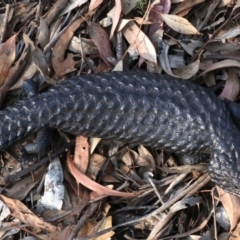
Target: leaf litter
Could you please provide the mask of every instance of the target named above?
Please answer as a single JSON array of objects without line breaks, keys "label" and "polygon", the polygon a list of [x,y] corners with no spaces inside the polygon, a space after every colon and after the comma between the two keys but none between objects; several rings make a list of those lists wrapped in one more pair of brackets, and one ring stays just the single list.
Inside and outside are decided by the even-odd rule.
[{"label": "leaf litter", "polygon": [[[173,154],[142,146],[131,147],[107,142],[100,139],[69,136],[57,131],[47,152],[27,157],[29,161],[20,163],[22,146],[35,140],[35,135],[27,136],[2,154],[1,163],[1,230],[0,235],[1,239],[10,236],[18,238],[22,236],[43,239],[167,239],[185,238],[198,239],[202,237],[210,239],[223,239],[240,238],[239,229],[239,198],[231,196],[212,184],[205,165],[189,166],[181,166]],[[3,109],[19,99],[20,88],[27,79],[40,80],[39,92],[43,91],[51,85],[75,75],[125,69],[133,71],[142,70],[167,74],[208,87],[223,99],[239,102],[239,71],[240,65],[239,28],[238,23],[240,2],[227,0],[172,1],[168,0],[147,1],[143,0],[134,1],[124,0],[109,1],[103,0],[79,0],[73,1],[59,0],[38,2],[40,1],[1,1],[0,6],[0,56],[0,90],[0,104]]]}]

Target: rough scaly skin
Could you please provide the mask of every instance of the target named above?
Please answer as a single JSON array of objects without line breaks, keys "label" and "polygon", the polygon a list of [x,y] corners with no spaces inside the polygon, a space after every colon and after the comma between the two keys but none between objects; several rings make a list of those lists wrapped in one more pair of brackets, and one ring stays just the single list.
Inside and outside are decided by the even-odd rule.
[{"label": "rough scaly skin", "polygon": [[92,136],[134,144],[140,143],[154,147],[167,149],[179,153],[211,152],[211,157],[209,169],[212,180],[227,191],[240,197],[240,167],[238,162],[240,137],[237,129],[224,102],[219,99],[213,94],[198,86],[183,80],[178,80],[162,75],[146,73],[123,73],[113,72],[94,75],[86,75],[69,79],[45,92],[36,96],[26,98],[15,105],[0,112],[0,150],[4,149],[18,139],[23,137],[30,132],[37,131],[44,127],[57,128],[69,133],[76,135]]}]

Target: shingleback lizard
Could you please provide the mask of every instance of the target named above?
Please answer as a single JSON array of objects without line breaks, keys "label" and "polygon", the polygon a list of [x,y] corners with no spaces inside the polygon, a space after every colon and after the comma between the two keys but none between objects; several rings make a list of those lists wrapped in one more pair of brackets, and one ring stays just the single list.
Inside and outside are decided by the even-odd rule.
[{"label": "shingleback lizard", "polygon": [[38,131],[44,127],[55,128],[76,135],[93,136],[111,140],[134,144],[142,144],[153,147],[170,150],[176,153],[187,153],[194,154],[198,152],[211,152],[209,167],[210,176],[215,183],[230,193],[240,196],[240,165],[238,160],[240,152],[240,135],[239,131],[234,123],[226,102],[221,100],[208,90],[187,81],[179,80],[163,75],[142,72],[138,73],[110,72],[112,73],[101,73],[94,75],[85,75],[68,79],[44,92],[35,96],[28,97],[0,112],[0,150],[4,149],[17,140],[32,132]]}]

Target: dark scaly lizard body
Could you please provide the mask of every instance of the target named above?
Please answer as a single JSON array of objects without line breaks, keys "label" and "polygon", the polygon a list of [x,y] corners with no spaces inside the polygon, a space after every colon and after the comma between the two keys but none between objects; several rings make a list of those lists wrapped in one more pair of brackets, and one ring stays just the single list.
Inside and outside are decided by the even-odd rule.
[{"label": "dark scaly lizard body", "polygon": [[211,152],[211,158],[209,166],[209,170],[212,180],[227,191],[236,195],[240,196],[240,168],[238,158],[240,151],[240,134],[233,121],[224,101],[220,100],[212,93],[198,86],[183,80],[177,80],[164,75],[145,73],[135,73],[113,72],[94,75],[86,75],[69,79],[45,92],[36,96],[26,98],[15,105],[0,112],[0,150],[4,149],[18,139],[23,137],[30,132],[37,131],[44,127],[57,128],[69,133],[76,135],[92,136],[134,144],[140,143],[151,146],[171,150],[177,153],[184,153]]}]

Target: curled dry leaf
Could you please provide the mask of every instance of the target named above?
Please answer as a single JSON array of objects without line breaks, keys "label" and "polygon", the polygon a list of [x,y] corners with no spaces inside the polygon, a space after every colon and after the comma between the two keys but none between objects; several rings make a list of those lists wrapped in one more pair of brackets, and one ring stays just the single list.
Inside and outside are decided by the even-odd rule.
[{"label": "curled dry leaf", "polygon": [[224,69],[232,67],[240,68],[240,62],[235,60],[227,59],[228,60],[223,60],[216,63],[211,64],[207,64],[201,63],[200,65],[200,69],[204,71],[205,72],[202,72],[199,76],[199,77],[208,72],[221,69],[226,68]]},{"label": "curled dry leaf", "polygon": [[173,43],[168,43],[162,42],[162,50],[160,56],[159,54],[159,58],[161,65],[161,66],[166,73],[171,76],[180,78],[185,79],[189,79],[195,75],[198,71],[200,67],[200,63],[198,60],[186,66],[173,70],[172,70],[170,65],[169,56],[168,52],[171,44],[175,44]]},{"label": "curled dry leaf", "polygon": [[200,34],[196,28],[186,19],[175,15],[169,14],[161,14],[162,18],[167,25],[171,28],[177,32],[181,33],[182,34],[188,34],[193,35]]},{"label": "curled dry leaf", "polygon": [[240,89],[238,75],[233,69],[229,69],[228,74],[228,78],[226,82],[225,86],[222,92],[219,97],[222,99],[227,99],[233,101],[236,99],[239,94],[239,91]]},{"label": "curled dry leaf", "polygon": [[112,190],[101,185],[93,181],[84,174],[77,169],[77,168],[72,161],[70,153],[68,151],[67,161],[68,167],[71,173],[74,177],[77,183],[81,184],[87,188],[95,192],[100,196],[102,195],[109,196],[128,197],[132,197],[136,196],[136,193],[129,193]]},{"label": "curled dry leaf", "polygon": [[198,60],[194,62],[193,62],[186,66],[184,66],[180,68],[172,70],[173,74],[180,78],[185,79],[189,79],[195,75],[198,71],[200,66],[200,61]]}]

